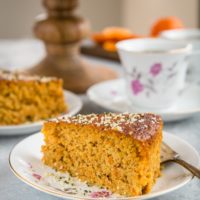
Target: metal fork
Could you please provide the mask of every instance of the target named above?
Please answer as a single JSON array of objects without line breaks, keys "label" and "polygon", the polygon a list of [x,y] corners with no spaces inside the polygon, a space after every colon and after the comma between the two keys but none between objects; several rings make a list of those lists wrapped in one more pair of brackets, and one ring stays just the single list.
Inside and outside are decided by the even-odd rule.
[{"label": "metal fork", "polygon": [[185,168],[192,173],[192,174],[200,179],[200,170],[183,160],[181,158],[180,160],[180,155],[176,152],[169,146],[166,143],[162,142],[161,149],[161,164],[163,164],[169,162],[174,162],[179,164]]}]

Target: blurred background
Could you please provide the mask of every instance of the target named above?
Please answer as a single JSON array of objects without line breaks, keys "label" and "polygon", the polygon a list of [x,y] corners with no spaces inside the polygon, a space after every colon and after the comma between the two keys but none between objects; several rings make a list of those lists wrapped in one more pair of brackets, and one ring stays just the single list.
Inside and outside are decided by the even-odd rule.
[{"label": "blurred background", "polygon": [[[92,31],[98,31],[102,29],[107,26],[124,26],[128,28],[134,32],[138,34],[148,34],[150,25],[158,18],[162,16],[172,16],[174,15],[182,19],[186,27],[199,27],[200,15],[199,16],[200,4],[200,0],[128,0],[81,0],[79,9],[77,12],[81,15],[90,20],[92,27]],[[33,37],[32,30],[34,22],[36,16],[44,11],[41,4],[41,0],[0,0],[0,17],[0,38],[16,38]]]}]

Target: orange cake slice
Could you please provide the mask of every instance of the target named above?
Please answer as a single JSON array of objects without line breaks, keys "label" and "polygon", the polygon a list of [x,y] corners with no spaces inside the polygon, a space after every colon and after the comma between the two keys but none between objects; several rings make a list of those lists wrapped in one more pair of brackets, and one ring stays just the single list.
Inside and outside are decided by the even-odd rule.
[{"label": "orange cake slice", "polygon": [[67,107],[65,104],[63,91],[62,86],[62,79],[33,76],[22,75],[15,73],[0,71],[0,125],[13,125],[37,121],[54,117],[59,115],[67,111]]},{"label": "orange cake slice", "polygon": [[64,117],[60,119],[48,121],[44,125],[42,131],[44,135],[45,144],[42,148],[43,156],[42,160],[47,165],[61,172],[67,172],[72,176],[77,177],[81,180],[91,184],[106,188],[110,190],[114,193],[129,196],[141,195],[150,192],[157,178],[160,174],[160,149],[162,138],[162,121],[159,116],[152,114],[115,114],[109,113],[107,114],[101,114],[79,115],[72,117]]}]

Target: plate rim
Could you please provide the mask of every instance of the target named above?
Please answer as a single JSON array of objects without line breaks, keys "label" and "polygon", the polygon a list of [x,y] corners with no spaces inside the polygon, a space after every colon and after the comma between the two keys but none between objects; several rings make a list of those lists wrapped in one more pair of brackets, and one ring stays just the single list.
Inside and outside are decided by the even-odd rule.
[{"label": "plate rim", "polygon": [[[97,101],[93,94],[93,92],[94,88],[98,87],[103,84],[106,84],[114,82],[124,82],[126,81],[122,78],[118,78],[118,79],[109,80],[105,81],[95,84],[88,88],[87,92],[86,93],[89,99],[98,105],[107,109],[110,110],[117,112],[124,112],[116,109],[115,109],[108,107],[110,106],[105,104],[107,103],[100,103],[100,101]],[[156,114],[161,115],[166,115],[164,116],[169,117],[171,115],[177,115],[175,116],[184,115],[191,115],[200,113],[200,105],[199,108],[194,109],[190,109],[183,111],[177,111],[179,112],[171,111],[167,112],[163,111],[154,111]],[[187,85],[197,86],[200,90],[200,86],[198,86],[198,84],[189,84]]]},{"label": "plate rim", "polygon": [[[104,198],[100,198],[84,197],[80,196],[80,197],[68,194],[64,195],[60,193],[64,193],[64,192],[56,192],[55,190],[51,190],[48,186],[42,186],[36,183],[34,183],[25,178],[16,171],[13,166],[11,160],[12,154],[17,146],[19,145],[27,139],[34,137],[40,134],[43,134],[40,132],[38,132],[25,138],[16,144],[10,151],[8,159],[9,167],[15,176],[24,183],[25,183],[35,189],[54,196],[61,197],[65,199],[72,198],[70,199],[80,200],[84,199],[85,200],[107,200],[105,199],[112,200],[127,200],[148,199],[153,198],[167,194],[180,188],[184,186],[191,181],[194,177],[192,174],[188,174],[183,182],[176,186],[171,188],[169,188],[160,192],[158,192],[154,194],[149,193],[144,195],[132,197],[124,197],[118,198],[120,197]],[[185,144],[191,149],[196,156],[198,160],[197,163],[198,161],[197,167],[199,167],[200,165],[200,156],[196,149],[189,143],[185,140],[177,136],[172,133],[170,133],[167,131],[163,131],[163,133],[165,136],[170,135],[168,136],[173,137]]]},{"label": "plate rim", "polygon": [[[37,121],[32,123],[25,123],[17,125],[10,125],[0,126],[0,131],[12,131],[14,129],[21,129],[30,128],[34,128],[38,126],[42,126],[42,125],[45,120],[39,120],[41,121]],[[68,97],[69,96],[70,96],[77,100],[77,104],[76,108],[74,108],[71,112],[67,113],[67,112],[62,114],[61,116],[67,115],[72,116],[76,114],[82,109],[83,105],[83,103],[80,97],[74,93],[68,90],[63,90],[64,92],[64,96]],[[0,135],[6,136],[15,135],[26,135],[26,133],[25,133],[21,134],[14,134],[14,133],[12,134],[0,133]],[[30,134],[31,133],[27,133],[28,134]]]}]

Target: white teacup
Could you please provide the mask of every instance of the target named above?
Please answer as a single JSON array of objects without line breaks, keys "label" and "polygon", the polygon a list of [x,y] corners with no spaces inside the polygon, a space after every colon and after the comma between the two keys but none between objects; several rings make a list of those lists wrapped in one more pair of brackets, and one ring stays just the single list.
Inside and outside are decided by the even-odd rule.
[{"label": "white teacup", "polygon": [[120,57],[122,63],[125,68],[125,78],[127,86],[127,94],[132,104],[140,108],[144,108],[144,110],[149,111],[149,109],[153,109],[157,110],[169,108],[176,100],[178,96],[180,91],[183,87],[184,82],[187,68],[187,55],[192,49],[191,45],[187,45],[182,43],[169,41],[162,39],[130,39],[117,43],[117,47]]},{"label": "white teacup", "polygon": [[177,29],[179,30],[175,30],[165,31],[161,33],[161,37],[167,39],[175,41],[180,41],[192,44],[193,48],[191,55],[189,57],[189,63],[187,79],[190,82],[192,82],[200,84],[200,29]]}]

